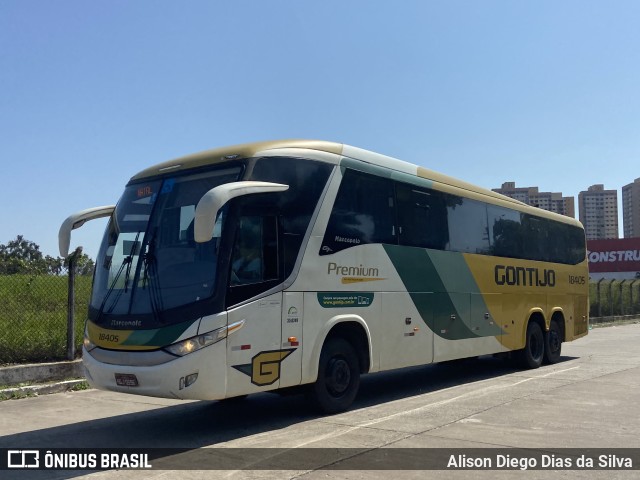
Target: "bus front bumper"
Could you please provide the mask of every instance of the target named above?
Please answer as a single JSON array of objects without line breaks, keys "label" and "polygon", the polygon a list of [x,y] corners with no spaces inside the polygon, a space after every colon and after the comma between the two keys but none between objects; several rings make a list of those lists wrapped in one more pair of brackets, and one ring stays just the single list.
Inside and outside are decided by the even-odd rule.
[{"label": "bus front bumper", "polygon": [[[99,361],[83,347],[83,362],[88,383],[94,388],[123,393],[147,396],[179,399],[212,400],[225,398],[226,390],[226,342],[222,341],[197,351],[162,364],[148,366],[118,365]],[[145,351],[134,354],[144,355]]]}]

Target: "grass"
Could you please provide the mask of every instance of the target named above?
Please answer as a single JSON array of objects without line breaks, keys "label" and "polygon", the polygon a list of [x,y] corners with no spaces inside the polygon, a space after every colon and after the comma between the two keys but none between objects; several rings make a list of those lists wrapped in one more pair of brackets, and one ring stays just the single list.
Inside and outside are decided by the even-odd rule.
[{"label": "grass", "polygon": [[[46,383],[22,383],[15,385],[0,385],[0,401],[28,398],[38,396],[37,387],[49,385]],[[65,391],[71,392],[82,391],[92,389],[88,382],[83,380],[76,383]],[[80,380],[78,379],[69,379],[72,380]],[[23,387],[31,387],[29,388],[21,388]],[[6,391],[10,389],[13,391]]]},{"label": "grass", "polygon": [[25,382],[20,384],[11,386],[0,386],[0,397],[0,401],[28,398],[38,396],[33,391],[25,390],[18,390],[7,392],[1,391],[10,388],[18,388],[28,386]]},{"label": "grass", "polygon": [[71,388],[70,391],[81,391],[91,389],[91,386],[85,381],[78,383]]},{"label": "grass", "polygon": [[[0,276],[0,364],[52,361],[66,359],[67,303],[68,277],[45,275],[36,276],[18,275]],[[78,350],[82,344],[84,326],[90,293],[91,277],[76,277],[76,298],[74,310],[76,322],[75,329],[75,342]]]}]

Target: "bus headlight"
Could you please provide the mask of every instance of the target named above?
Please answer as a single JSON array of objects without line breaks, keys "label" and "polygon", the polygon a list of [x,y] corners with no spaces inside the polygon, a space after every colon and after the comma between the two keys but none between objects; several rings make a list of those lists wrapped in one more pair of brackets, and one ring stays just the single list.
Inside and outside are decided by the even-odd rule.
[{"label": "bus headlight", "polygon": [[89,338],[87,330],[85,329],[83,341],[83,345],[87,352],[89,352],[95,348],[96,348],[96,344],[93,343]]},{"label": "bus headlight", "polygon": [[226,326],[221,328],[175,343],[164,348],[167,351],[178,356],[183,356],[196,351],[213,344],[227,337],[228,328]]}]

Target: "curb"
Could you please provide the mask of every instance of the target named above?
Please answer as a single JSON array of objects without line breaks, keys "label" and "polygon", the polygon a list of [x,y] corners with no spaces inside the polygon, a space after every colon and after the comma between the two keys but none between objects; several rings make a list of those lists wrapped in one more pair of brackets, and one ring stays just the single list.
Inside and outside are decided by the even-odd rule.
[{"label": "curb", "polygon": [[81,359],[72,361],[53,362],[38,364],[29,364],[0,367],[0,386],[7,386],[0,389],[0,400],[65,392],[73,389],[86,382]]},{"label": "curb", "polygon": [[73,389],[77,386],[85,383],[85,379],[73,379],[54,383],[33,385],[7,388],[5,389],[0,389],[0,400],[4,398],[8,399],[57,393],[61,393],[69,391]]},{"label": "curb", "polygon": [[640,322],[640,316],[636,315],[619,315],[617,316],[589,317],[589,321],[590,325],[594,327],[602,327],[625,324],[636,323]]},{"label": "curb", "polygon": [[74,378],[84,378],[84,372],[81,359],[70,361],[19,365],[4,367],[0,367],[0,385],[17,385],[27,383],[37,383],[59,381]]}]

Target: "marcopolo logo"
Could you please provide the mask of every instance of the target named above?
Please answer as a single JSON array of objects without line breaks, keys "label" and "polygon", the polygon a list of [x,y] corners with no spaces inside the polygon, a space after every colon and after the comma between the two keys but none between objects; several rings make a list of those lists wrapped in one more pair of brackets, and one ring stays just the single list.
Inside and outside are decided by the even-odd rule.
[{"label": "marcopolo logo", "polygon": [[496,265],[494,272],[495,276],[495,283],[498,285],[539,287],[554,287],[556,283],[556,275],[554,270],[550,269],[540,269],[531,267]]}]

